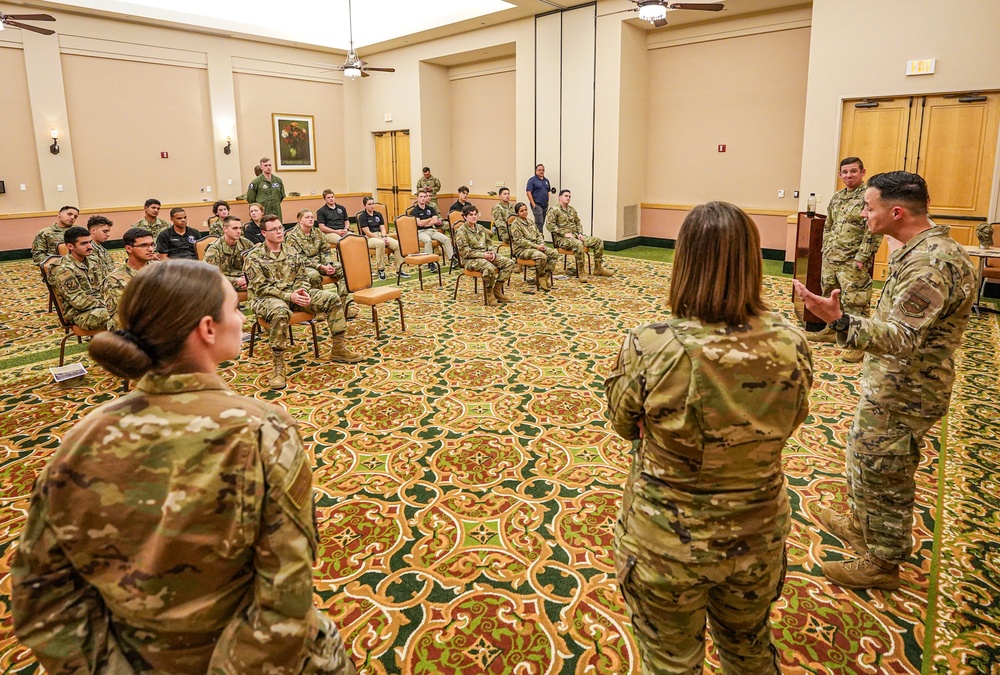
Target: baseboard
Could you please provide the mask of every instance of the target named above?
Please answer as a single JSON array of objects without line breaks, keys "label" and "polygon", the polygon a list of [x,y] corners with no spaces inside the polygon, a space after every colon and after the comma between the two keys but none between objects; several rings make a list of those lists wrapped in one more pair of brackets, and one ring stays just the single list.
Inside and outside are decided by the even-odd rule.
[{"label": "baseboard", "polygon": [[1000,299],[1000,283],[987,282],[984,289],[983,288],[982,297],[993,299]]},{"label": "baseboard", "polygon": [[784,261],[782,269],[783,274],[792,275],[794,272],[794,262],[788,261]]},{"label": "baseboard", "polygon": [[636,237],[621,241],[605,241],[605,251],[620,251],[639,246],[641,245],[641,237]]},{"label": "baseboard", "polygon": [[11,250],[0,251],[0,261],[10,261],[26,259],[31,259],[31,249],[15,249]]},{"label": "baseboard", "polygon": [[[675,248],[676,240],[667,238],[662,238],[643,236],[638,237],[618,242],[605,241],[605,250],[612,251],[619,251],[638,246],[646,246],[671,249]],[[763,248],[762,251],[762,258],[766,260],[771,260],[784,261],[785,257],[785,250]],[[791,267],[792,263],[786,262],[783,268],[784,272],[789,274],[793,271]]]}]

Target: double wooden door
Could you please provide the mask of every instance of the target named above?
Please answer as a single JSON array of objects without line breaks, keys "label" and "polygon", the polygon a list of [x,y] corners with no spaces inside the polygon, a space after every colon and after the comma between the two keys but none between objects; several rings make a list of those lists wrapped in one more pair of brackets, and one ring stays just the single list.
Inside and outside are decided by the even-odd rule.
[{"label": "double wooden door", "polygon": [[413,201],[410,158],[409,130],[374,132],[376,167],[376,192],[377,200],[386,205],[389,219],[393,220],[399,215],[403,214]]},{"label": "double wooden door", "polygon": [[[936,223],[949,225],[953,237],[961,244],[973,244],[976,223],[988,220],[1000,121],[1000,92],[934,95],[844,101],[840,157],[859,156],[864,163],[868,176],[887,171],[902,170],[918,173],[927,181],[931,197],[930,212]],[[883,280],[887,274],[888,242],[884,242],[875,259],[874,278]]]}]

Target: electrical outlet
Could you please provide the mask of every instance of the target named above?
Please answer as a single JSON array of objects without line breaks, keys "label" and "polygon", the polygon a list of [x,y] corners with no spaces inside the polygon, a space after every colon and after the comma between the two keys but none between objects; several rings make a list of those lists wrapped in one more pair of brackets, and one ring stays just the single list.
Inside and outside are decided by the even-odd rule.
[{"label": "electrical outlet", "polygon": [[26,191],[26,184],[23,184],[23,183],[19,185],[21,191]]},{"label": "electrical outlet", "polygon": [[471,188],[473,185],[473,181],[471,178],[468,182],[468,184]]},{"label": "electrical outlet", "polygon": [[312,196],[314,196],[318,193],[314,190],[312,190],[311,193]]},{"label": "electrical outlet", "polygon": [[227,180],[227,185],[230,186],[233,184],[232,178]]},{"label": "electrical outlet", "polygon": [[59,184],[57,186],[57,191],[59,192],[63,192],[64,190],[64,189],[63,185]]},{"label": "electrical outlet", "polygon": [[797,190],[796,190],[794,191],[793,192],[793,198],[799,198],[800,194],[801,193]]},{"label": "electrical outlet", "polygon": [[779,189],[781,190],[778,190],[778,198],[784,198],[785,194],[785,192],[783,189]]},{"label": "electrical outlet", "polygon": [[211,193],[212,191],[212,190],[211,186],[206,186],[205,190],[207,193]]}]

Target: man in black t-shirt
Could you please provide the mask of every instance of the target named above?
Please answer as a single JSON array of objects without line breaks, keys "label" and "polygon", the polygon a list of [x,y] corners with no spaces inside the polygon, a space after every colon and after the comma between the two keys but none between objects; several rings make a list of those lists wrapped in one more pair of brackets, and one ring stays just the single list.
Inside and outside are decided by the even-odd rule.
[{"label": "man in black t-shirt", "polygon": [[463,185],[458,188],[458,200],[454,203],[453,203],[449,209],[449,213],[458,211],[460,214],[468,203],[469,188]]},{"label": "man in black t-shirt", "polygon": [[327,241],[334,245],[338,243],[340,239],[350,233],[348,226],[348,213],[345,207],[336,203],[335,193],[330,189],[325,189],[322,194],[326,204],[318,209],[316,213],[316,224],[324,235]]},{"label": "man in black t-shirt", "polygon": [[193,228],[187,226],[187,215],[183,208],[175,207],[170,212],[172,227],[161,231],[157,237],[156,244],[156,252],[163,258],[175,258],[197,260],[195,242],[203,236],[201,232]]},{"label": "man in black t-shirt", "polygon": [[[410,210],[408,214],[416,218],[418,231],[418,239],[424,246],[424,253],[429,254],[433,253],[433,241],[437,241],[444,249],[446,256],[445,260],[450,260],[454,255],[452,243],[449,236],[437,230],[436,227],[442,225],[441,217],[435,215],[429,204],[429,192],[422,191],[417,194],[417,202]],[[435,271],[436,267],[433,263],[429,266],[430,271]]]}]

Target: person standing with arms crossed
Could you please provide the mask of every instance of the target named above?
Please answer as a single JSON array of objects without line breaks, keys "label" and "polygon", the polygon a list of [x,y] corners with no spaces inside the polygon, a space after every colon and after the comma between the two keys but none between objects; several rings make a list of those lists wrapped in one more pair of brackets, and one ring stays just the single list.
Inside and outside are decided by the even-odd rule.
[{"label": "person standing with arms crossed", "polygon": [[259,165],[261,172],[249,185],[245,200],[249,203],[261,203],[265,215],[275,215],[282,219],[281,202],[286,196],[285,188],[281,179],[273,175],[273,163],[270,158],[262,157]]},{"label": "person standing with arms crossed", "polygon": [[550,182],[545,176],[545,168],[542,163],[535,166],[535,175],[528,180],[526,187],[526,195],[531,209],[533,213],[536,226],[540,233],[544,233],[544,226],[546,218],[551,188]]},{"label": "person standing with arms crossed", "polygon": [[808,309],[831,326],[841,347],[866,353],[861,374],[860,396],[847,442],[846,468],[849,514],[843,515],[825,507],[818,518],[827,530],[851,546],[859,555],[856,559],[824,562],[822,574],[841,587],[895,589],[900,586],[900,566],[910,555],[916,472],[925,434],[947,411],[955,375],[954,353],[960,344],[976,294],[976,276],[970,257],[949,235],[947,226],[936,226],[928,215],[929,192],[925,180],[915,173],[896,171],[872,176],[865,193],[863,214],[873,234],[891,236],[904,245],[890,256],[889,275],[871,319],[845,312],[836,289],[826,298],[812,293],[796,280],[792,284]]}]

